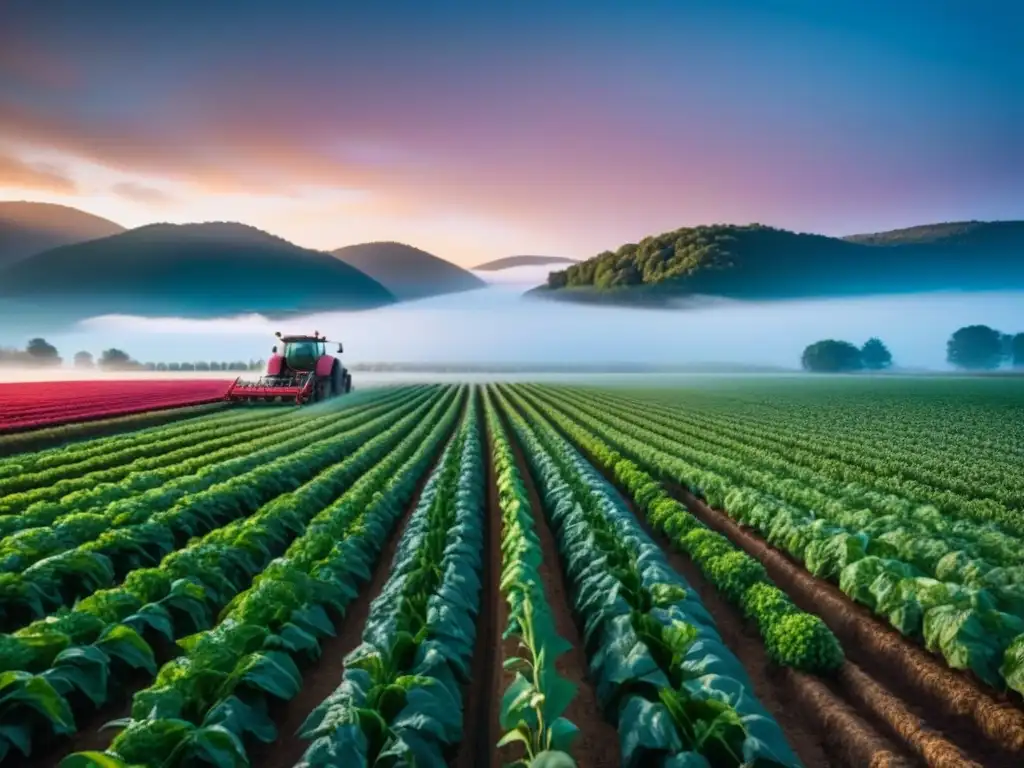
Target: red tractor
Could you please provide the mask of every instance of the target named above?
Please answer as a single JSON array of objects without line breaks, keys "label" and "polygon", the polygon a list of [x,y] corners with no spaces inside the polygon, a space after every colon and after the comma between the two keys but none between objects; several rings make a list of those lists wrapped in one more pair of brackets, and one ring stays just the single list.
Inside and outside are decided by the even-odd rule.
[{"label": "red tractor", "polygon": [[318,402],[350,392],[352,388],[351,376],[337,357],[327,353],[325,345],[337,343],[338,354],[343,352],[342,344],[330,341],[316,332],[311,336],[282,336],[279,331],[276,335],[283,347],[280,351],[278,346],[273,347],[266,374],[256,381],[237,378],[226,396],[228,400],[245,402],[284,403],[294,402],[299,405]]}]

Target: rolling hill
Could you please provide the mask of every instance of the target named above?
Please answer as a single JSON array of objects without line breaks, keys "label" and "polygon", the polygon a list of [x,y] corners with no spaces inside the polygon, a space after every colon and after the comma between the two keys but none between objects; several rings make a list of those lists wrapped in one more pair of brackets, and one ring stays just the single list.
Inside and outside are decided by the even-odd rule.
[{"label": "rolling hill", "polygon": [[125,229],[113,222],[68,206],[36,202],[4,201],[0,203],[0,268],[33,255],[59,246],[83,242],[120,233]]},{"label": "rolling hill", "polygon": [[577,260],[565,257],[549,256],[521,255],[501,258],[483,263],[471,269],[479,271],[495,271],[526,266],[540,266],[552,264],[576,264]]},{"label": "rolling hill", "polygon": [[1024,288],[1024,222],[971,222],[933,225],[883,233],[837,238],[792,232],[759,225],[719,225],[685,228],[644,239],[550,274],[546,285],[529,292],[534,296],[589,302],[634,305],[660,305],[691,297],[710,296],[743,299],[776,299],[901,293],[944,290],[990,290]]},{"label": "rolling hill", "polygon": [[484,282],[466,270],[420,249],[396,242],[374,242],[349,246],[332,251],[334,257],[366,274],[384,286],[400,300],[409,300],[476,289],[485,286]]},{"label": "rolling hill", "polygon": [[395,302],[394,295],[369,276],[326,253],[306,249],[252,227],[233,223],[209,223],[184,225],[154,224],[97,240],[52,249],[17,262],[0,272],[0,296],[60,304],[64,311],[69,304],[88,314],[101,306],[104,312],[169,313],[202,317],[251,312],[275,316],[307,311],[364,309]]}]

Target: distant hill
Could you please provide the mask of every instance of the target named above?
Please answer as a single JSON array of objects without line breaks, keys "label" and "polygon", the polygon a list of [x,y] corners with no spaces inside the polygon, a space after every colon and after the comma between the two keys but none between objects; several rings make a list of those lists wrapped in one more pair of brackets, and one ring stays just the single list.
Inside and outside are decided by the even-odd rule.
[{"label": "distant hill", "polygon": [[383,285],[400,300],[409,300],[476,289],[485,286],[484,282],[466,270],[418,248],[395,242],[373,242],[349,246],[332,251],[336,258],[368,275]]},{"label": "distant hill", "polygon": [[481,271],[497,271],[517,267],[553,264],[575,264],[577,260],[565,257],[548,256],[522,255],[501,258],[483,263],[471,269]]},{"label": "distant hill", "polygon": [[41,301],[56,300],[65,310],[68,303],[87,313],[100,306],[104,312],[173,313],[189,316],[211,316],[249,312],[277,316],[306,311],[361,309],[395,302],[395,297],[375,280],[326,253],[305,249],[252,227],[232,222],[181,225],[153,224],[97,240],[52,249],[17,262],[0,272],[0,296]]},{"label": "distant hill", "polygon": [[120,233],[125,229],[113,222],[71,207],[46,203],[11,201],[0,201],[0,268],[43,251],[63,245],[83,242]]},{"label": "distant hill", "polygon": [[1024,288],[1024,222],[972,222],[935,225],[842,239],[810,234],[801,234],[759,225],[716,225],[681,229],[629,244],[550,274],[546,285],[529,292],[536,296],[588,302],[634,305],[658,305],[698,296],[716,296],[741,299],[774,299],[857,295],[946,290],[988,290]]},{"label": "distant hill", "polygon": [[864,244],[885,246],[915,244],[939,244],[960,247],[997,247],[1007,244],[1017,247],[1024,242],[1024,221],[1004,221],[990,222],[968,221],[925,225],[870,234],[855,235],[843,238],[847,241]]}]

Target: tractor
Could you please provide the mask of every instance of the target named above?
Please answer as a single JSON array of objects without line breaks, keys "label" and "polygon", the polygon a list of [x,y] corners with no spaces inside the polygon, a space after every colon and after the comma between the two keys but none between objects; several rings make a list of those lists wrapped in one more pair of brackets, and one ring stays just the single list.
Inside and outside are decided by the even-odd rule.
[{"label": "tractor", "polygon": [[228,400],[236,402],[283,404],[293,402],[298,405],[314,403],[352,391],[352,377],[337,357],[327,353],[326,344],[337,344],[337,353],[343,353],[342,343],[330,341],[315,331],[313,335],[294,335],[284,336],[279,332],[275,333],[281,348],[275,345],[267,365],[267,373],[256,381],[237,378],[226,396]]}]

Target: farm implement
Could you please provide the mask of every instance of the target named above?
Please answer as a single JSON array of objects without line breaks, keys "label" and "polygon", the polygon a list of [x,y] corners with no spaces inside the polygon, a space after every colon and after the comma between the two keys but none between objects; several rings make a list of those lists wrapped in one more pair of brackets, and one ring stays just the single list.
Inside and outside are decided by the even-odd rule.
[{"label": "farm implement", "polygon": [[337,353],[343,352],[343,344],[330,341],[315,331],[313,335],[283,336],[278,331],[277,336],[283,346],[279,353],[277,345],[273,347],[266,374],[256,380],[249,380],[239,377],[232,385],[226,396],[228,401],[246,403],[294,404],[301,405],[318,402],[350,392],[352,388],[351,376],[337,357],[327,353],[325,345],[337,343]]}]

